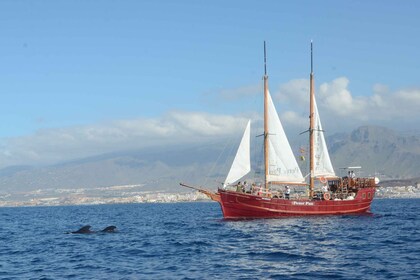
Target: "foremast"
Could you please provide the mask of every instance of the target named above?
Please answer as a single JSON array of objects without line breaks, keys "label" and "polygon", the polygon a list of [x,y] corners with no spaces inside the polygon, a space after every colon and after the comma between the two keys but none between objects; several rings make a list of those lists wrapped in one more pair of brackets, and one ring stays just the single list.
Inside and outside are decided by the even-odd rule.
[{"label": "foremast", "polygon": [[313,61],[313,43],[311,40],[311,61],[310,84],[310,113],[309,117],[310,121],[309,132],[309,139],[310,167],[310,172],[309,193],[309,197],[312,198],[314,194],[314,179],[315,175],[314,168],[314,164],[315,160],[314,155],[314,129],[315,125],[314,106],[314,84]]},{"label": "foremast", "polygon": [[266,66],[266,45],[264,41],[264,135],[264,181],[266,192],[268,193],[269,185],[275,184],[278,185],[285,185],[289,184],[298,185],[307,185],[303,177],[284,130],[275,107],[268,88],[268,78]]},{"label": "foremast", "polygon": [[269,163],[268,142],[268,78],[266,66],[266,43],[264,40],[264,78],[263,76],[264,82],[264,136],[264,166],[265,172],[264,183],[266,191],[268,190],[268,183],[269,167]]}]

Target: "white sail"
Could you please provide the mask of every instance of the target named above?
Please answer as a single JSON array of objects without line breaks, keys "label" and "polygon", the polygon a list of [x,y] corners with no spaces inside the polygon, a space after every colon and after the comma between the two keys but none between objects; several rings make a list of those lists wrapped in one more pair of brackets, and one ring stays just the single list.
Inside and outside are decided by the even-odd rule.
[{"label": "white sail", "polygon": [[315,120],[314,121],[315,125],[314,130],[314,172],[313,177],[335,177],[335,173],[331,162],[322,128],[319,114],[316,102],[314,97],[314,116]]},{"label": "white sail", "polygon": [[287,138],[270,95],[268,91],[267,98],[268,108],[268,145],[269,163],[267,181],[270,182],[274,181],[279,182],[283,182],[300,183],[305,182],[295,157],[293,153]]},{"label": "white sail", "polygon": [[250,157],[250,120],[249,120],[244,133],[233,162],[230,170],[225,181],[225,185],[231,184],[238,180],[250,172],[251,168]]}]

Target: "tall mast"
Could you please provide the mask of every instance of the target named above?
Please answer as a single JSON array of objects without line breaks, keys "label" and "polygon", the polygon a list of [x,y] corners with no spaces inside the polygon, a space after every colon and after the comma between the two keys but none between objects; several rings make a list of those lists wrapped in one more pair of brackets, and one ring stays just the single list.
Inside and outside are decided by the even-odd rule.
[{"label": "tall mast", "polygon": [[264,40],[264,152],[265,176],[264,180],[266,190],[268,187],[267,181],[269,170],[269,166],[268,145],[268,79],[266,65],[266,43]]},{"label": "tall mast", "polygon": [[313,63],[313,44],[311,39],[311,62],[310,83],[310,114],[309,118],[310,118],[309,137],[309,141],[310,163],[310,176],[309,193],[310,197],[313,197],[314,191],[314,131],[315,123],[314,125],[315,120],[314,115],[314,84]]}]

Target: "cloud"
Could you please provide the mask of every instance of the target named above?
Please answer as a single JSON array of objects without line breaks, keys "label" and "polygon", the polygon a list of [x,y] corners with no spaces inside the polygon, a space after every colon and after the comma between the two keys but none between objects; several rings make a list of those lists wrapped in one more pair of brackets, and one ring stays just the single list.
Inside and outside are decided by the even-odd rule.
[{"label": "cloud", "polygon": [[354,96],[348,88],[349,80],[344,77],[336,79],[329,83],[325,83],[320,86],[320,95],[323,108],[332,111],[334,116],[349,117],[354,120],[384,121],[406,120],[409,117],[420,119],[420,110],[417,109],[420,107],[420,88],[402,89],[395,91],[390,91],[387,85],[375,84],[372,89],[372,93],[361,96]]},{"label": "cloud", "polygon": [[300,106],[305,105],[309,103],[309,80],[305,79],[294,79],[280,86],[280,88],[278,92],[274,94],[274,98],[281,103],[283,102],[295,104]]},{"label": "cloud", "polygon": [[33,164],[47,164],[105,153],[131,149],[139,149],[152,146],[176,144],[200,143],[216,138],[224,137],[234,134],[239,134],[246,123],[247,118],[225,115],[216,115],[194,112],[171,112],[159,118],[121,120],[100,124],[72,127],[40,130],[33,134],[22,137],[3,139],[0,143],[0,156],[2,160],[0,168],[12,165]]},{"label": "cloud", "polygon": [[299,132],[300,131],[304,128],[309,126],[309,120],[307,116],[304,117],[293,111],[287,111],[282,114],[281,115],[281,121],[291,126],[298,127]]},{"label": "cloud", "polygon": [[189,113],[187,114],[179,112],[175,112],[177,113],[172,113],[170,117],[175,121],[178,126],[178,129],[182,129],[182,130],[185,135],[208,136],[219,136],[229,134],[228,132],[235,131],[238,124],[238,120],[233,117],[212,115],[208,114],[200,113]]},{"label": "cloud", "polygon": [[[254,111],[240,111],[235,115],[212,114],[201,112],[193,112],[173,111],[156,118],[143,118],[111,121],[106,123],[50,129],[41,129],[30,135],[19,137],[0,139],[0,168],[12,165],[20,165],[47,164],[106,153],[132,149],[140,149],[153,146],[177,144],[201,143],[234,135],[241,135],[246,122],[249,118],[259,123],[262,116]],[[350,80],[345,77],[340,77],[329,82],[323,83],[316,90],[317,102],[325,130],[330,134],[339,131],[349,131],[361,125],[370,124],[382,125],[399,130],[417,126],[420,120],[420,88],[401,89],[394,91],[390,90],[388,86],[380,84],[373,85],[371,94],[355,95],[349,89]],[[271,92],[282,122],[289,136],[297,135],[308,128],[309,105],[309,79],[296,79],[279,86],[277,91]],[[242,98],[261,93],[261,88],[252,86],[219,92],[219,98],[236,99],[235,106],[241,107]],[[260,132],[261,128],[254,128]]]},{"label": "cloud", "polygon": [[354,98],[348,89],[349,80],[345,77],[341,77],[336,79],[329,83],[325,83],[321,84],[319,91],[319,95],[321,100],[325,107],[327,107],[334,112],[337,116],[351,116],[356,115],[360,116],[360,113],[365,111],[367,105],[364,99],[358,98]]},{"label": "cloud", "polygon": [[419,109],[420,105],[420,89],[405,89],[398,91],[395,95],[395,96],[396,101],[405,106],[410,107],[414,109],[415,108]]},{"label": "cloud", "polygon": [[[414,126],[418,126],[420,119],[420,88],[412,88],[400,89],[392,91],[387,85],[379,84],[373,84],[371,92],[355,93],[349,89],[350,81],[347,77],[339,77],[331,81],[323,83],[315,90],[316,97],[323,125],[328,134],[340,131],[350,130],[362,125],[380,125],[399,130],[410,130]],[[279,86],[279,90],[272,92],[276,106],[280,114],[282,122],[286,130],[298,131],[308,126],[309,104],[309,79],[295,79]],[[301,128],[297,128],[300,124]]]}]

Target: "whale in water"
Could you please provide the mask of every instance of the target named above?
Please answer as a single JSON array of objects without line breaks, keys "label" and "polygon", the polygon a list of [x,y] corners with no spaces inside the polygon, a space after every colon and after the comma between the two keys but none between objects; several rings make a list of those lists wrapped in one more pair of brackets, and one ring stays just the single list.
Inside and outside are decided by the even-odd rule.
[{"label": "whale in water", "polygon": [[116,226],[109,226],[105,228],[100,232],[114,233],[116,229]]},{"label": "whale in water", "polygon": [[92,227],[89,225],[85,225],[87,226],[84,226],[78,230],[76,231],[70,232],[73,234],[86,234],[95,233],[89,229]]},{"label": "whale in water", "polygon": [[[79,229],[79,230],[71,232],[67,232],[67,233],[76,234],[87,234],[98,233],[98,232],[90,230],[91,226],[90,225],[86,225]],[[100,231],[99,232],[111,233],[115,233],[116,227],[117,226],[109,226]]]}]

